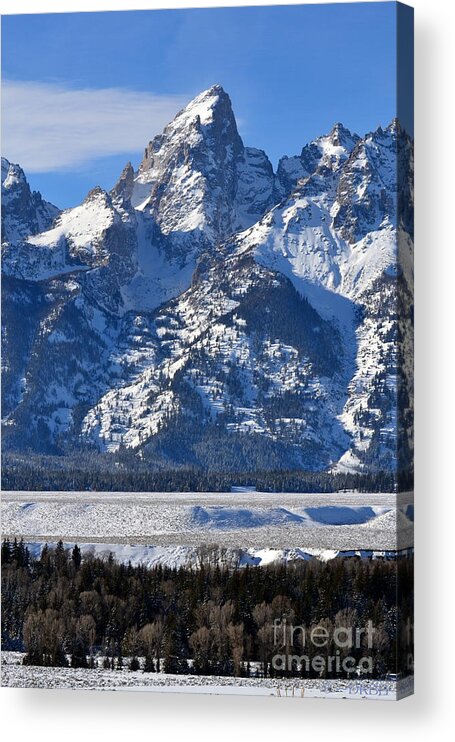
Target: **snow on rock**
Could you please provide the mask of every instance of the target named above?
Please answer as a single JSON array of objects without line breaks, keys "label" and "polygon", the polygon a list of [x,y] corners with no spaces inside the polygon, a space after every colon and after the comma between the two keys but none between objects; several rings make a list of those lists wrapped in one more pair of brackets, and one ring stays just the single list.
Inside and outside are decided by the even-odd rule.
[{"label": "snow on rock", "polygon": [[[8,398],[8,431],[20,425],[14,439],[32,447],[37,428],[48,430],[50,448],[63,430],[76,443],[94,444],[103,452],[125,446],[141,453],[174,425],[187,432],[187,456],[193,462],[195,438],[210,426],[222,424],[223,432],[240,442],[251,435],[268,441],[275,457],[290,468],[330,469],[339,471],[392,470],[409,455],[412,436],[412,367],[405,359],[412,345],[412,208],[413,143],[396,122],[360,138],[337,123],[329,133],[304,146],[299,156],[281,159],[276,175],[264,151],[245,146],[238,132],[230,98],[220,85],[215,85],[198,95],[148,144],[137,172],[128,162],[110,194],[95,187],[80,206],[60,212],[30,190],[22,169],[2,159],[3,273],[5,277],[5,354],[11,353],[18,326],[24,339],[19,362],[4,369]],[[73,366],[65,361],[65,346],[78,356]],[[21,303],[32,302],[35,311],[23,315]],[[74,406],[85,413],[73,416]]]},{"label": "snow on rock", "polygon": [[30,235],[38,233],[48,228],[59,213],[59,209],[52,204],[43,200],[39,192],[32,192],[23,171],[19,165],[10,163],[6,158],[1,157],[1,180],[2,186],[1,190],[2,212],[2,244],[10,244],[15,245]]},{"label": "snow on rock", "polygon": [[276,176],[275,187],[277,195],[283,197],[288,196],[296,187],[299,181],[322,174],[325,178],[328,172],[338,170],[348,158],[359,138],[356,134],[353,134],[338,122],[328,135],[322,136],[304,146],[299,156],[283,157],[279,162]]}]

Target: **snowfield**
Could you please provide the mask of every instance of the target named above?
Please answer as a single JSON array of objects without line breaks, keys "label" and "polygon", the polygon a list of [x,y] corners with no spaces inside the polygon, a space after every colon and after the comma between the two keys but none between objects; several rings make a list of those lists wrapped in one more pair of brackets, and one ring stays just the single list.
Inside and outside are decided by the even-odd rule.
[{"label": "snowfield", "polygon": [[[118,544],[143,544],[155,547],[183,546],[194,547],[203,543],[215,543],[227,547],[249,549],[299,549],[309,554],[311,550],[334,551],[370,550],[376,551],[405,549],[413,546],[412,497],[407,495],[354,493],[316,494],[274,494],[251,492],[221,493],[95,493],[7,492],[2,494],[2,533],[7,536],[23,537],[28,542],[57,541]],[[147,559],[154,559],[154,554],[148,554]]]},{"label": "snowfield", "polygon": [[1,686],[6,687],[37,688],[53,689],[58,688],[95,690],[124,690],[224,694],[265,695],[283,698],[344,698],[378,700],[396,700],[412,693],[412,679],[408,678],[399,682],[370,680],[337,680],[250,678],[238,678],[219,676],[175,675],[160,673],[145,673],[141,671],[119,670],[30,667],[21,665],[23,654],[16,652],[2,652],[2,675]]}]

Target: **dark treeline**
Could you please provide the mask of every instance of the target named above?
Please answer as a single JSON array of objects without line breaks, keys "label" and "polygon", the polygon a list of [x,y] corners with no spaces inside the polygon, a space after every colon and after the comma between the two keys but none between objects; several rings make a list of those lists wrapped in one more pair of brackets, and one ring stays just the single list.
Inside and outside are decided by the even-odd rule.
[{"label": "dark treeline", "polygon": [[[139,460],[122,453],[118,455],[109,454],[93,456],[80,454],[76,457],[56,457],[33,455],[4,455],[2,465],[2,485],[4,490],[121,491],[171,492],[175,491],[218,492],[230,491],[232,486],[250,486],[264,492],[331,492],[345,490],[357,490],[361,492],[394,492],[397,487],[397,480],[393,473],[385,472],[362,474],[315,472],[288,470],[253,472],[211,472],[189,467],[155,471]],[[412,481],[402,478],[398,483],[399,489],[404,490],[412,487]]]},{"label": "dark treeline", "polygon": [[412,560],[408,558],[390,562],[338,558],[325,564],[316,560],[258,567],[240,567],[234,562],[225,562],[226,553],[216,547],[201,547],[195,567],[171,568],[161,565],[150,568],[117,563],[114,559],[82,558],[80,549],[65,550],[61,541],[54,550],[46,546],[39,559],[34,559],[22,542],[3,541],[2,550],[2,648],[25,651],[25,664],[55,666],[122,668],[159,672],[248,676],[257,673],[263,676],[286,675],[313,677],[346,677],[342,669],[323,670],[297,666],[278,673],[271,660],[278,653],[308,656],[337,654],[333,639],[324,649],[302,641],[302,632],[287,640],[283,649],[274,632],[274,621],[303,626],[309,631],[322,625],[330,637],[337,627],[361,629],[371,620],[374,630],[373,645],[337,650],[341,656],[351,655],[358,663],[365,654],[371,657],[372,677],[381,678],[406,666],[408,650],[401,631],[412,611]]}]

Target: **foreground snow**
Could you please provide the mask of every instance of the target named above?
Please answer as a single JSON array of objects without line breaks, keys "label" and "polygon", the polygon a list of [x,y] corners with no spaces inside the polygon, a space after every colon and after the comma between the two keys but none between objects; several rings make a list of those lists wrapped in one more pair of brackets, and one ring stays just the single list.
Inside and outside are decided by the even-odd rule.
[{"label": "foreground snow", "polygon": [[355,680],[347,681],[339,680],[238,678],[219,676],[201,676],[146,673],[139,671],[120,670],[56,668],[26,667],[21,664],[23,655],[15,652],[2,652],[2,687],[45,688],[54,689],[59,688],[101,690],[119,690],[123,689],[147,691],[249,695],[302,698],[345,698],[379,700],[396,700],[409,694],[412,688],[411,680],[401,681],[399,685],[393,681]]}]

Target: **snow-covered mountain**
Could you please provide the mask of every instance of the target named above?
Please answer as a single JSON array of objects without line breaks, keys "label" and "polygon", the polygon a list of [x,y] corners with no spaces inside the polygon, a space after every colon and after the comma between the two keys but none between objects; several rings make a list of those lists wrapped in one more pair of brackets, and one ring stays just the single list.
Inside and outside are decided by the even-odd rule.
[{"label": "snow-covered mountain", "polygon": [[412,369],[408,361],[412,338],[412,142],[396,121],[361,138],[337,123],[330,133],[304,146],[300,155],[281,159],[276,174],[264,152],[243,146],[228,95],[218,85],[198,95],[147,147],[137,172],[129,162],[110,194],[95,187],[80,206],[58,213],[33,193],[35,211],[50,213],[47,221],[33,222],[7,198],[3,217],[7,236],[14,222],[16,238],[3,244],[3,390],[4,444],[7,449],[67,453],[81,446],[105,452],[127,448],[160,467],[190,464],[214,470],[250,470],[270,468],[365,471],[402,469],[409,465],[412,433]]}]

